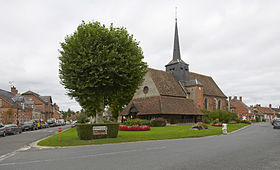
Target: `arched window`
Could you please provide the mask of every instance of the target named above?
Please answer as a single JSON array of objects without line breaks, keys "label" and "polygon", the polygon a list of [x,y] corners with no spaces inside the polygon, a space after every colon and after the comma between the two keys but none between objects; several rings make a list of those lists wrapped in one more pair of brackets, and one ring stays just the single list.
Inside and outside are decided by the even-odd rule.
[{"label": "arched window", "polygon": [[218,100],[218,105],[217,109],[220,110],[221,110],[221,104],[222,106],[221,101],[222,100]]},{"label": "arched window", "polygon": [[214,98],[213,110],[217,110],[218,108],[218,102],[216,98]]},{"label": "arched window", "polygon": [[208,108],[208,99],[206,98],[204,98],[204,109],[207,110]]}]

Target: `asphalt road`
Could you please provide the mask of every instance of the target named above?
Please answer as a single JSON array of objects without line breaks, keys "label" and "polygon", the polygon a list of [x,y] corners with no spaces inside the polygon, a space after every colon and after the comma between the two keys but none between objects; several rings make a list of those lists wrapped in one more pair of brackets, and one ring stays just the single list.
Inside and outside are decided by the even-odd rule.
[{"label": "asphalt road", "polygon": [[[50,127],[52,128],[41,129],[33,131],[27,131],[17,135],[8,135],[5,137],[0,137],[0,161],[1,159],[1,158],[5,157],[5,155],[13,152],[24,147],[28,147],[30,143],[54,134],[58,133],[58,128],[66,129],[70,127],[70,125],[65,125],[67,126]],[[1,170],[1,166],[0,168]]]},{"label": "asphalt road", "polygon": [[114,169],[126,170],[143,169],[151,170],[156,169],[170,169],[174,170],[181,169],[205,169],[209,170],[213,169],[217,170],[224,169],[270,169],[268,170],[280,169],[280,129],[273,129],[269,123],[261,123],[255,124],[247,128],[233,134],[198,138],[192,138],[172,140],[151,141],[115,144],[97,145],[55,149],[35,150],[30,150],[19,152],[12,156],[4,160],[0,161],[0,169],[24,169],[28,170],[37,169],[43,170],[46,169],[50,170],[63,169],[71,170],[82,169]]}]

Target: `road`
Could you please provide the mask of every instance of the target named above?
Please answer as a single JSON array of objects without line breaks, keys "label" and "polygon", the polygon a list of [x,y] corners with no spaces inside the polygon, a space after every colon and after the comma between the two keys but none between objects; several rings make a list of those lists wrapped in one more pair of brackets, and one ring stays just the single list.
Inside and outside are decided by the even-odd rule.
[{"label": "road", "polygon": [[22,169],[31,170],[36,169],[45,170],[65,169],[70,170],[83,169],[95,169],[99,170],[108,169],[133,170],[144,169],[151,170],[156,169],[177,170],[186,169],[211,170],[230,169],[234,170],[239,169],[270,169],[268,170],[280,169],[280,129],[273,129],[269,123],[259,123],[251,126],[240,131],[227,135],[214,136],[198,138],[193,138],[170,140],[152,141],[112,144],[74,147],[68,148],[37,150],[30,149],[26,151],[18,152],[13,156],[1,161],[0,162],[0,169]]},{"label": "road", "polygon": [[33,142],[51,135],[58,133],[58,128],[66,129],[70,127],[70,125],[65,125],[67,126],[50,127],[52,128],[41,129],[33,131],[27,131],[17,135],[8,135],[5,137],[0,137],[0,159],[1,161],[1,157],[5,156],[5,155],[13,152],[24,147],[30,146],[28,145]]}]

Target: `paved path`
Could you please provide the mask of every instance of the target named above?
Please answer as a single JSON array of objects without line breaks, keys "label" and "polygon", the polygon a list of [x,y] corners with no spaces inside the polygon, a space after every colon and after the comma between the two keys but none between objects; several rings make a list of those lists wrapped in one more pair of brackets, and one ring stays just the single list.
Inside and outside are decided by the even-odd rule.
[{"label": "paved path", "polygon": [[215,136],[199,138],[192,138],[172,140],[152,141],[102,145],[84,146],[67,148],[38,150],[30,150],[17,153],[13,156],[4,160],[0,161],[0,169],[24,169],[29,170],[36,169],[45,170],[65,169],[70,170],[83,169],[117,169],[124,170],[145,169],[149,170],[158,169],[200,169],[214,170],[227,169],[267,169],[271,170],[280,169],[280,130],[272,129],[271,125],[267,123],[255,124],[241,131],[228,135]]}]

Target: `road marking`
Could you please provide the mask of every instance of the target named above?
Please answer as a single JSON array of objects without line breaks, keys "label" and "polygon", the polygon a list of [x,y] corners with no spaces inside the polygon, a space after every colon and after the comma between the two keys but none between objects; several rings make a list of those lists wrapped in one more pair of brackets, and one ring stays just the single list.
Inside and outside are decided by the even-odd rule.
[{"label": "road marking", "polygon": [[30,161],[20,162],[16,162],[6,163],[0,164],[0,167],[3,166],[17,165],[21,165],[35,163],[49,162],[56,161],[67,160],[81,158],[95,157],[99,156],[114,155],[120,154],[122,153],[135,152],[142,151],[159,150],[167,148],[164,146],[162,147],[154,147],[142,149],[137,149],[122,151],[111,152],[105,153],[94,154],[79,156],[66,158],[58,160],[59,159],[50,159],[38,160]]},{"label": "road marking", "polygon": [[13,152],[9,153],[8,153],[4,155],[0,156],[0,162],[6,159],[15,155],[16,153],[16,151]]}]

